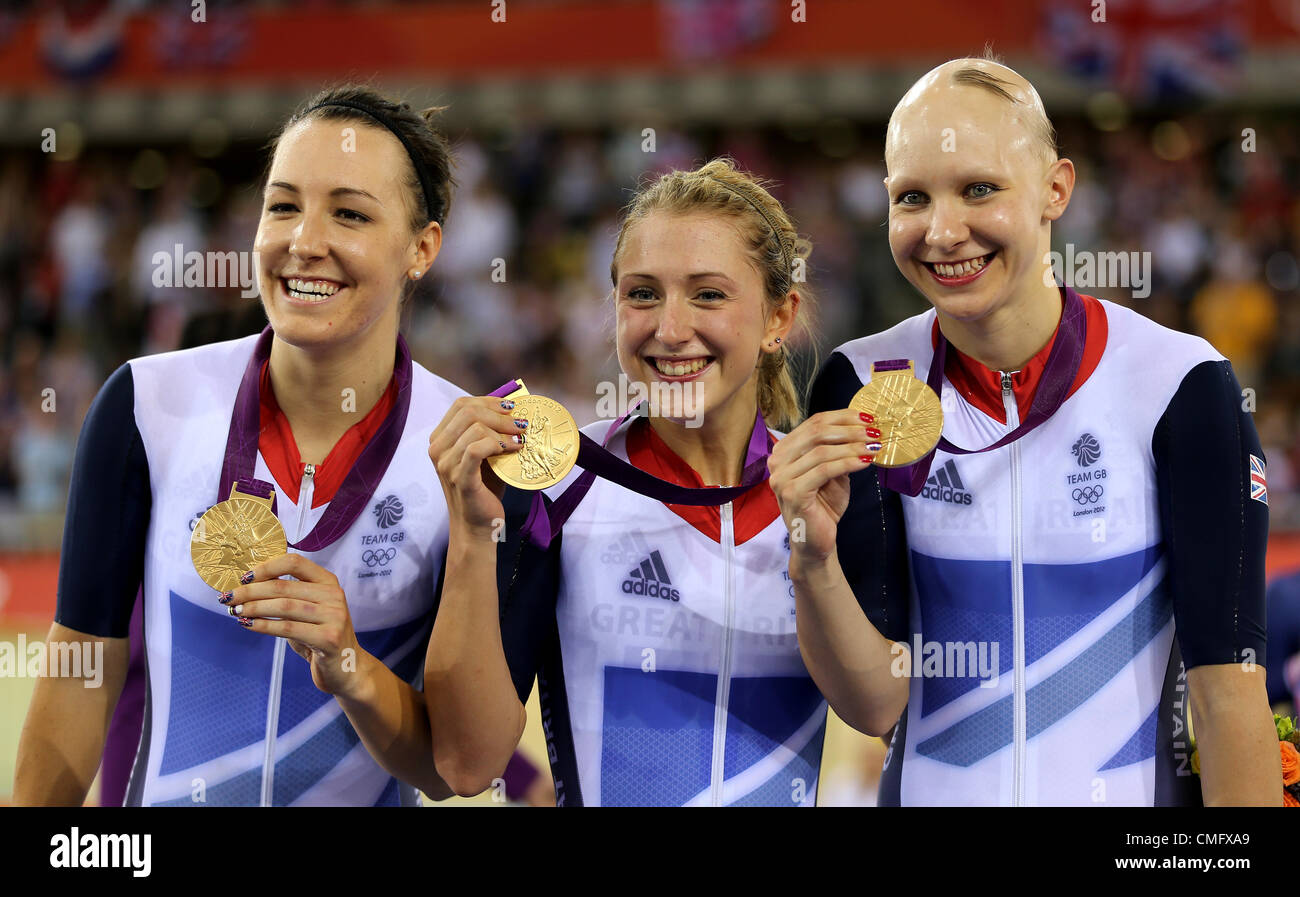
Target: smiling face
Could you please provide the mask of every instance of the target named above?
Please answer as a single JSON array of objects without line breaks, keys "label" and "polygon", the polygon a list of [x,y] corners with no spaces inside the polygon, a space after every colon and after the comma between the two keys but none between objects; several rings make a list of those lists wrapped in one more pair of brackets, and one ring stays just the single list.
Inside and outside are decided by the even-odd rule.
[{"label": "smiling face", "polygon": [[1044,280],[1045,256],[1050,248],[1050,223],[1064,211],[1073,181],[1073,168],[1067,159],[1049,163],[1027,125],[1026,110],[983,88],[946,82],[946,73],[936,69],[907,94],[891,119],[886,144],[890,248],[898,269],[935,306],[941,316],[967,323],[994,321],[998,315],[1056,293]]},{"label": "smiling face", "polygon": [[[738,428],[752,426],[757,399],[757,367],[765,347],[788,332],[794,313],[769,314],[763,280],[732,219],[727,215],[651,213],[629,225],[616,269],[617,349],[621,370],[634,382],[698,384],[702,401],[692,410],[706,421],[736,419]],[[664,416],[675,419],[685,415],[676,409],[663,409]]]},{"label": "smiling face", "polygon": [[[437,251],[441,232],[434,223],[422,238],[410,231],[411,210],[402,179],[411,164],[398,140],[386,131],[357,121],[308,119],[281,135],[267,181],[255,246],[258,256],[260,290],[268,318],[278,338],[298,347],[346,343],[379,331],[390,340],[396,336],[400,292],[411,271],[425,272]],[[350,128],[355,136],[345,143],[344,128]]]}]

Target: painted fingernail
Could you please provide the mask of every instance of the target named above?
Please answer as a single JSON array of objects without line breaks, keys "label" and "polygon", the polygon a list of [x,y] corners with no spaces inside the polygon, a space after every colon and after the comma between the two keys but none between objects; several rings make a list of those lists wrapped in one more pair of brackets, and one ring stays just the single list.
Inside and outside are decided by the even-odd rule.
[{"label": "painted fingernail", "polygon": [[866,448],[868,452],[874,454],[879,452],[881,448],[881,444],[877,443],[869,443]]},{"label": "painted fingernail", "polygon": [[228,614],[232,617],[236,617],[240,615],[236,612],[236,608],[231,606],[227,606]]},{"label": "painted fingernail", "polygon": [[510,410],[515,407],[515,403],[510,400],[502,400],[500,403],[501,408],[506,410]]},{"label": "painted fingernail", "polygon": [[868,436],[869,436],[878,438],[882,436],[882,432],[878,429],[869,427],[865,429]]},{"label": "painted fingernail", "polygon": [[252,571],[248,571],[240,576],[240,583],[244,585],[252,583],[255,579],[255,575]]},{"label": "painted fingernail", "polygon": [[860,461],[866,463],[870,463],[874,460],[874,456],[869,455],[860,456]]},{"label": "painted fingernail", "polygon": [[219,602],[227,606],[233,598],[233,591],[224,591],[219,598]]},{"label": "painted fingernail", "polygon": [[521,435],[516,434],[511,437],[515,444],[523,444],[523,439]]},{"label": "painted fingernail", "polygon": [[250,619],[245,617],[238,617],[237,620],[240,625],[246,628],[251,628],[254,622]]},{"label": "painted fingernail", "polygon": [[525,419],[515,419],[515,425],[520,429],[526,429],[528,426],[528,421]]},{"label": "painted fingernail", "polygon": [[868,413],[862,412],[860,414],[860,418],[863,422],[870,423],[874,423],[874,416]]}]

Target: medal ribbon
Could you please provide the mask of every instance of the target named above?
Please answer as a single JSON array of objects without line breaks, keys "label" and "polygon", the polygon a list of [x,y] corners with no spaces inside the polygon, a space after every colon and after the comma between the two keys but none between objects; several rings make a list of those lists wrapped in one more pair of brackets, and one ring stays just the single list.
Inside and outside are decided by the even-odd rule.
[{"label": "medal ribbon", "polygon": [[[400,333],[397,338],[397,356],[394,372],[398,388],[394,406],[355,462],[322,516],[310,533],[297,543],[289,543],[289,547],[304,552],[313,552],[325,548],[346,533],[370,499],[387,469],[401,439],[410,405],[412,374],[412,363],[408,345]],[[259,337],[245,371],[235,400],[218,492],[218,502],[229,499],[232,484],[246,493],[268,498],[274,491],[272,484],[254,478],[260,421],[260,372],[262,363],[269,357],[274,334],[269,324]]]},{"label": "medal ribbon", "polygon": [[[539,547],[547,547],[599,476],[636,493],[665,503],[695,506],[719,506],[736,499],[768,477],[767,461],[771,451],[767,428],[761,410],[757,413],[747,450],[740,484],[732,487],[685,487],[658,478],[621,459],[605,447],[622,424],[636,411],[636,407],[619,417],[608,430],[601,445],[579,432],[579,452],[575,464],[583,468],[583,473],[547,508],[541,490],[536,492],[523,532]],[[517,381],[511,381],[493,392],[492,396],[504,396],[518,389]]]},{"label": "medal ribbon", "polygon": [[[951,454],[974,454],[995,450],[1022,438],[1052,416],[1067,398],[1082,361],[1086,336],[1086,313],[1079,295],[1071,288],[1065,287],[1062,313],[1055,341],[1047,359],[1031,409],[1020,425],[989,446],[979,449],[967,449],[957,446],[941,436],[936,448]],[[916,463],[902,468],[879,469],[880,483],[890,489],[913,498],[922,491],[935,455],[932,451]],[[937,346],[929,371],[927,384],[938,396],[942,388],[948,343],[940,328]]]}]

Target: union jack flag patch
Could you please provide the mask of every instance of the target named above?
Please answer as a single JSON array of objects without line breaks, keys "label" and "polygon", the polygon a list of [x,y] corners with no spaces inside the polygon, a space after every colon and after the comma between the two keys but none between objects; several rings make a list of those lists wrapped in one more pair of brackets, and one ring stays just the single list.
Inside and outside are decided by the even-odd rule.
[{"label": "union jack flag patch", "polygon": [[1268,497],[1265,473],[1265,461],[1250,453],[1249,457],[1250,473],[1250,497],[1266,505],[1268,504]]}]

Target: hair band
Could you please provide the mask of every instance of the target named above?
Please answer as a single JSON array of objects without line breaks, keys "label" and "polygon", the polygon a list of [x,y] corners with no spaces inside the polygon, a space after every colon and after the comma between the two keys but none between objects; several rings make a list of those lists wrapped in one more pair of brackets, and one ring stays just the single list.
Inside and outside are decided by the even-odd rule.
[{"label": "hair band", "polygon": [[773,236],[777,240],[788,273],[792,267],[790,255],[785,245],[771,219],[755,201],[745,193],[735,187],[712,175],[705,175],[748,202],[762,218],[768,226]]},{"label": "hair band", "polygon": [[434,193],[429,175],[425,166],[421,161],[408,140],[401,132],[394,121],[384,113],[363,103],[342,99],[322,102],[304,111],[302,119],[317,109],[332,106],[350,108],[363,113],[385,127],[399,140],[411,161],[424,195],[429,221],[437,221],[441,224],[441,209],[436,209],[433,200]]}]

